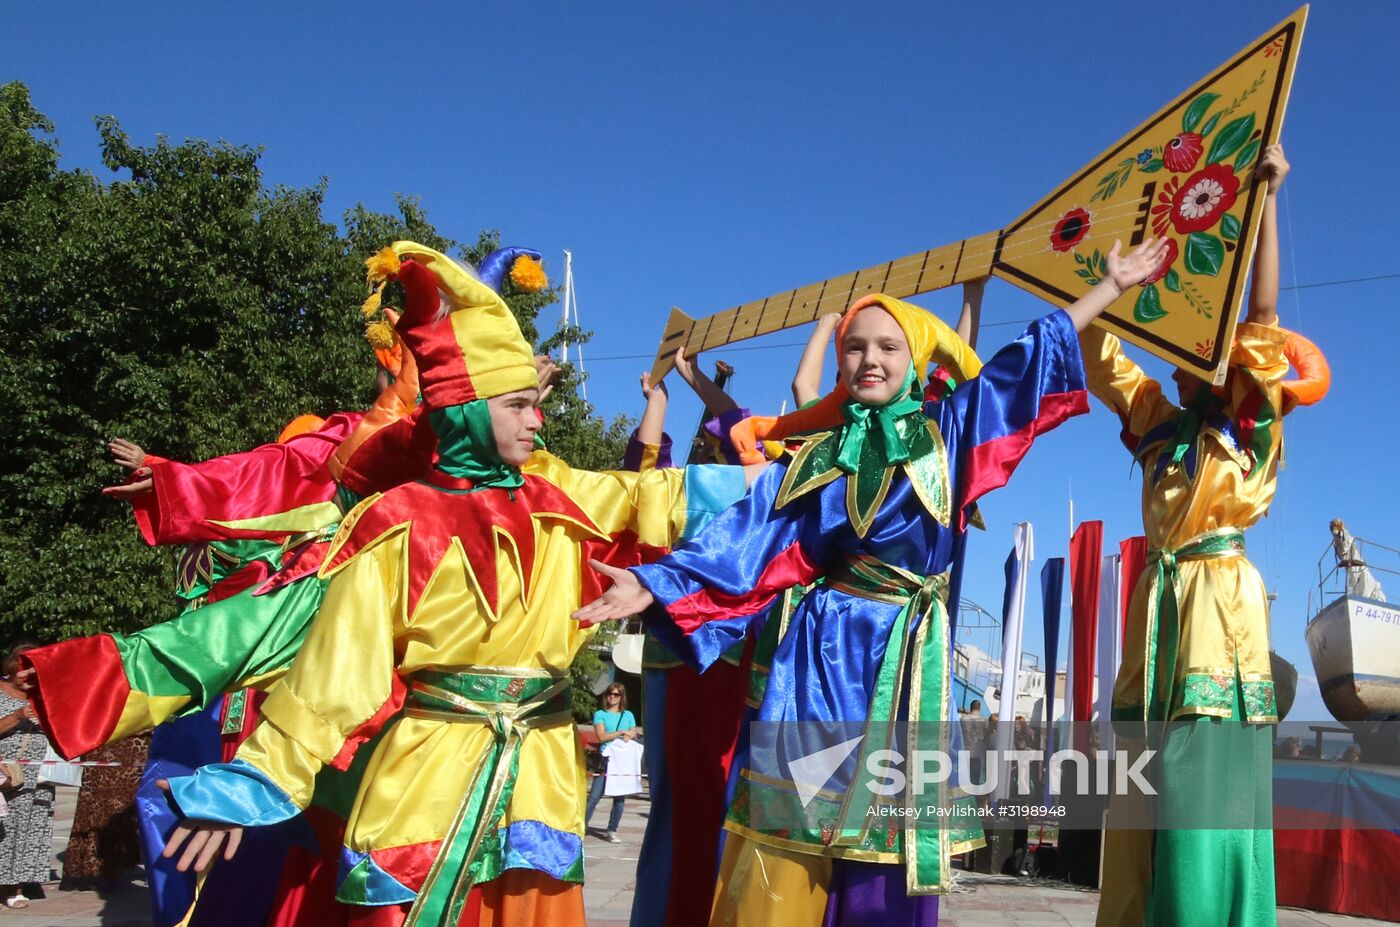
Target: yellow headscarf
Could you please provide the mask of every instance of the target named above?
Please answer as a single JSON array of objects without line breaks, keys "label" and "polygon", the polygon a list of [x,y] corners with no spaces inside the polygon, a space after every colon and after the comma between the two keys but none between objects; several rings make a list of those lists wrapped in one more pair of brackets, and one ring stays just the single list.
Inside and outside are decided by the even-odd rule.
[{"label": "yellow headscarf", "polygon": [[[872,306],[882,309],[893,317],[903,332],[910,349],[914,371],[921,383],[926,382],[930,364],[942,365],[960,384],[980,373],[981,361],[971,347],[952,329],[930,312],[910,303],[881,294],[872,294],[855,301],[838,322],[835,333],[838,355],[846,334],[857,313]],[[759,463],[764,459],[759,442],[781,440],[798,434],[838,427],[844,420],[840,408],[850,397],[843,383],[838,382],[833,391],[811,406],[780,417],[752,417],[737,423],[731,431],[731,439],[744,463]]]}]

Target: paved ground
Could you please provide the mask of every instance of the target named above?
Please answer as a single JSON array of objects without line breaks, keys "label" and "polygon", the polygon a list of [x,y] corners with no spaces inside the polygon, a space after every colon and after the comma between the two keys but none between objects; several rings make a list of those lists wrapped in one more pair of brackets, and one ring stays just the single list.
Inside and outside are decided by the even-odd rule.
[{"label": "paved ground", "polygon": [[[1097,893],[1054,882],[965,874],[959,878],[958,891],[944,899],[941,927],[996,927],[1025,924],[1053,927],[1091,927],[1099,899]],[[645,800],[629,800],[620,833],[624,843],[615,846],[592,834],[585,839],[589,876],[584,891],[590,927],[620,927],[627,924],[631,905],[637,856],[649,806]],[[24,927],[149,927],[151,922],[144,883],[137,880],[112,892],[59,892],[55,883],[47,886],[48,899],[34,902],[27,910],[0,910],[0,923],[11,921]],[[1279,927],[1315,927],[1319,925],[1362,927],[1385,922],[1279,908]],[[63,847],[71,824],[75,789],[60,789],[55,825],[55,847]],[[594,814],[597,822],[604,822],[609,805],[604,801]],[[55,870],[61,865],[61,854],[55,858]]]}]

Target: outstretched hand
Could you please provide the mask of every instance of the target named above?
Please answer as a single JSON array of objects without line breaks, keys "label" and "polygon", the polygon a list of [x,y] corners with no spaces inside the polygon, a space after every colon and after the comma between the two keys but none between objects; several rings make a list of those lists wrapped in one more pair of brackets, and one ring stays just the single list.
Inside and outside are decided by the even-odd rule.
[{"label": "outstretched hand", "polygon": [[1126,255],[1120,255],[1121,242],[1115,241],[1106,259],[1107,267],[1105,278],[1118,288],[1120,294],[1140,283],[1155,271],[1168,252],[1166,239],[1158,241],[1152,238],[1148,238]]},{"label": "outstretched hand", "polygon": [[[222,846],[224,859],[231,860],[240,846],[244,828],[240,826],[208,822],[182,822],[174,828],[162,852],[164,858],[172,858],[184,848],[176,865],[177,871],[184,872],[190,870],[192,866],[197,871],[203,871],[213,864]],[[168,794],[170,788],[168,780],[160,779],[155,784]]]},{"label": "outstretched hand", "polygon": [[152,491],[153,486],[153,479],[150,468],[143,467],[133,472],[133,481],[103,488],[102,493],[106,496],[121,499],[126,499]]},{"label": "outstretched hand", "polygon": [[647,402],[664,400],[668,398],[668,392],[663,379],[653,383],[650,372],[643,372],[640,377],[641,390],[644,398]]},{"label": "outstretched hand", "polygon": [[590,558],[589,564],[595,571],[612,580],[613,585],[599,598],[575,611],[571,618],[585,625],[624,619],[643,611],[654,602],[654,596],[644,588],[630,571],[613,567]]},{"label": "outstretched hand", "polygon": [[124,438],[115,438],[108,443],[107,447],[114,463],[128,470],[136,470],[144,465],[146,453],[140,446]]}]

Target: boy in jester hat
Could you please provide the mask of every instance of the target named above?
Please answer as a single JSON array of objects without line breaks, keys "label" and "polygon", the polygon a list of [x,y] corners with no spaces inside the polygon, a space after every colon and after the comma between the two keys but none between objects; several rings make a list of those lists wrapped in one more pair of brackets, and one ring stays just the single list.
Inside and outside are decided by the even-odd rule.
[{"label": "boy in jester hat", "polygon": [[[324,584],[315,577],[343,514],[364,495],[419,477],[431,462],[415,427],[419,386],[415,360],[395,339],[392,323],[398,316],[388,309],[384,319],[368,322],[366,335],[376,353],[380,391],[366,412],[335,412],[325,419],[305,414],[290,422],[275,443],[197,463],[183,463],[148,454],[132,442],[117,438],[109,445],[114,461],[133,472],[129,482],[104,489],[104,495],[129,501],[143,540],[154,546],[183,545],[177,594],[191,606],[183,616],[130,635],[104,634],[64,641],[25,653],[17,682],[29,692],[55,750],[70,759],[110,742],[145,732],[173,717],[197,711],[221,695],[248,686],[268,689],[288,668],[320,602]],[[545,285],[535,250],[507,246],[490,253],[478,271],[483,282],[498,292],[507,273],[518,288],[529,291]],[[70,685],[76,676],[102,681],[91,688]],[[366,316],[381,312],[376,298]]]},{"label": "boy in jester hat", "polygon": [[536,447],[538,393],[534,358],[507,306],[495,292],[436,250],[400,241],[369,261],[373,281],[398,280],[406,295],[397,333],[418,361],[423,403],[439,457],[420,479],[368,497],[346,516],[319,573],[329,581],[323,606],[289,675],[268,695],[263,723],[232,760],[170,783],[172,798],[192,825],[177,828],[165,852],[204,868],[225,845],[230,856],[243,826],[271,824],[295,815],[309,802],[316,772],[362,740],[364,730],[384,726],[351,809],[341,863],[340,900],[368,907],[356,923],[447,925],[471,916],[539,924],[581,923],[583,768],[570,710],[569,665],[591,633],[568,620],[570,611],[599,592],[583,560],[594,555],[625,563],[673,544],[696,504],[726,505],[744,494],[744,470],[717,466],[636,473],[578,471]]},{"label": "boy in jester hat", "polygon": [[[753,449],[755,438],[796,438],[801,444],[791,460],[768,467],[743,501],[717,516],[698,536],[655,564],[626,570],[595,564],[615,585],[574,617],[592,622],[644,612],[649,627],[691,663],[703,668],[749,630],[784,589],[822,579],[797,607],[776,653],[726,820],[726,839],[710,924],[881,925],[937,923],[937,896],[952,884],[948,857],[977,845],[981,829],[960,817],[940,826],[936,810],[971,801],[944,783],[877,802],[867,770],[877,750],[955,750],[949,663],[948,574],[971,504],[1005,482],[1037,436],[1088,407],[1076,333],[1156,267],[1165,250],[1149,241],[1124,257],[1115,243],[1104,280],[1070,308],[1042,318],[980,369],[953,332],[923,309],[879,294],[858,300],[836,329],[840,385],[815,406],[776,420],[759,421],[735,440]],[[953,393],[925,407],[921,382],[935,356],[961,383]],[[823,781],[810,781],[801,761],[821,751],[849,744],[847,759]]]},{"label": "boy in jester hat", "polygon": [[[131,635],[99,635],[37,648],[19,680],[30,690],[50,739],[65,756],[77,756],[106,743],[158,728],[142,790],[150,780],[153,801],[139,805],[144,839],[154,839],[157,857],[175,820],[153,782],[189,771],[192,757],[210,752],[185,741],[163,721],[187,717],[228,692],[216,722],[223,729],[222,758],[228,761],[257,721],[253,689],[266,691],[287,671],[315,615],[326,583],[316,576],[342,515],[364,494],[417,476],[430,459],[378,436],[415,413],[419,385],[414,359],[393,336],[394,312],[386,310],[387,320],[369,322],[366,333],[379,365],[379,396],[367,412],[338,412],[325,419],[305,414],[287,426],[274,444],[194,464],[164,460],[121,438],[111,443],[114,461],[134,472],[132,480],[103,493],[131,501],[142,536],[153,545],[183,544],[178,595],[191,605],[182,615]],[[338,849],[360,768],[347,768],[354,756],[347,752],[339,766],[321,773],[314,809],[304,818],[317,840],[293,843],[274,907],[279,923],[322,923],[341,916],[332,898]],[[545,285],[535,250],[512,247],[493,251],[477,272],[497,292],[507,274],[516,288],[529,292]],[[156,923],[173,923],[185,914],[190,894],[180,891],[172,860],[164,874],[159,859],[151,867],[153,893],[160,882],[168,891],[156,898]],[[221,873],[204,888],[205,905],[219,905],[219,889],[240,892],[246,904],[260,896],[239,867]],[[271,854],[281,854],[284,832],[259,845],[260,878],[278,881]],[[157,744],[177,745],[180,763],[158,763]],[[329,874],[314,847],[330,846]],[[97,686],[73,686],[74,678],[104,681]],[[217,762],[221,744],[214,743],[212,757],[198,762]],[[200,729],[194,718],[180,730]]]}]

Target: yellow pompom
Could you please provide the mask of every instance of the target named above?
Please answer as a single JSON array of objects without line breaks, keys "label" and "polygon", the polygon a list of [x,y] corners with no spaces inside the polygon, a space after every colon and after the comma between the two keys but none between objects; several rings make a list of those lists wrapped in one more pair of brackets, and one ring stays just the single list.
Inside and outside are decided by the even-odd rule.
[{"label": "yellow pompom", "polygon": [[510,278],[513,284],[519,289],[526,292],[534,292],[544,289],[548,284],[548,280],[543,270],[542,264],[528,255],[521,255],[513,262],[510,273]]},{"label": "yellow pompom", "polygon": [[400,261],[398,257],[390,247],[385,247],[365,261],[367,281],[372,284],[385,280],[396,275],[400,268]]},{"label": "yellow pompom", "polygon": [[382,292],[382,288],[375,288],[362,303],[361,310],[363,317],[370,320],[379,310],[381,306]]},{"label": "yellow pompom", "polygon": [[366,325],[365,330],[365,336],[370,345],[376,349],[391,349],[396,342],[396,335],[392,326],[386,320],[380,320]]}]

